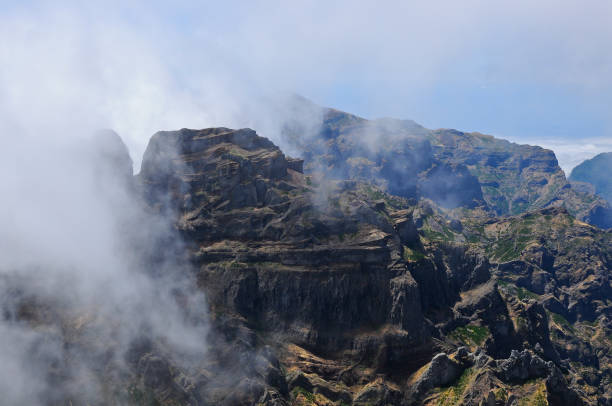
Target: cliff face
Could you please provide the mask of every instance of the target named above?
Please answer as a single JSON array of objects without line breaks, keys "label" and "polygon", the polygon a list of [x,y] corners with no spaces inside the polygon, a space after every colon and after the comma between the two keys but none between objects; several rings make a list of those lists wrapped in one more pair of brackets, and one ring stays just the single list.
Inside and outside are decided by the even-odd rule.
[{"label": "cliff face", "polygon": [[[411,227],[410,218],[392,219],[384,202],[374,203],[368,196],[369,189],[353,183],[339,182],[314,186],[312,179],[301,173],[301,162],[288,158],[275,146],[251,130],[210,129],[201,131],[184,131],[154,135],[147,152],[140,177],[154,204],[165,204],[155,197],[173,193],[173,203],[181,215],[177,225],[192,244],[193,258],[199,265],[198,277],[209,295],[215,311],[229,311],[278,333],[285,331],[299,343],[333,350],[346,349],[351,337],[340,337],[357,329],[374,329],[395,325],[403,327],[406,346],[424,341],[425,330],[416,283],[400,261],[402,240],[394,227],[396,221],[405,222],[404,228]],[[181,163],[166,173],[156,172],[155,160],[168,143],[177,148],[173,160]],[[394,297],[394,291],[403,298]]]},{"label": "cliff face", "polygon": [[[277,147],[251,130],[214,129],[157,133],[149,143],[139,180],[151,205],[162,211],[170,207],[178,212],[177,226],[188,242],[199,285],[207,295],[217,335],[208,374],[197,385],[197,398],[224,404],[476,404],[511,404],[515,398],[558,404],[579,404],[605,402],[610,391],[607,372],[597,369],[608,362],[609,306],[610,234],[573,219],[563,208],[551,209],[499,220],[472,218],[450,220],[436,205],[387,193],[375,185],[355,180],[321,180],[302,173],[302,162],[285,156]],[[536,150],[536,156],[522,157],[534,179],[557,166],[548,152]],[[431,151],[429,165],[444,154],[437,145],[420,140],[405,150]],[[521,165],[504,155],[494,163],[518,171]],[[215,378],[215,366],[223,365],[224,379]]]},{"label": "cliff face", "polygon": [[409,198],[427,197],[444,207],[453,208],[460,206],[473,208],[485,205],[478,181],[467,169],[464,165],[438,160],[435,155],[427,135],[429,131],[413,122],[388,119],[370,121],[336,110],[328,109],[323,112],[322,126],[319,133],[304,140],[289,133],[289,137],[295,139],[306,161],[306,171],[314,173],[322,172],[329,178],[360,180],[376,184],[392,194]]},{"label": "cliff face", "polygon": [[[323,171],[341,178],[360,179],[375,183],[390,193],[407,197],[426,197],[446,208],[480,208],[497,215],[512,215],[552,206],[563,205],[576,217],[603,228],[610,228],[612,210],[605,200],[570,186],[552,151],[536,146],[520,145],[478,133],[466,133],[455,130],[429,130],[412,121],[390,119],[368,120],[341,111],[321,108],[321,128],[314,134],[300,138],[301,128],[288,127],[286,134],[304,155],[307,172]],[[305,109],[315,108],[302,99],[299,104]]]},{"label": "cliff face", "polygon": [[498,215],[517,214],[536,208],[550,205],[557,197],[561,189],[567,185],[564,175],[552,151],[526,145],[519,145],[477,133],[467,133],[451,130],[437,130],[430,133],[434,146],[435,153],[440,159],[466,165],[477,176],[487,202]]},{"label": "cliff face", "polygon": [[466,165],[472,174],[477,177],[487,204],[498,215],[518,214],[541,208],[563,205],[576,217],[603,228],[610,228],[612,223],[605,217],[612,213],[608,203],[602,199],[578,188],[574,188],[567,180],[552,151],[536,146],[520,145],[478,133],[465,133],[453,130],[437,130],[430,133],[436,156],[443,161]]}]

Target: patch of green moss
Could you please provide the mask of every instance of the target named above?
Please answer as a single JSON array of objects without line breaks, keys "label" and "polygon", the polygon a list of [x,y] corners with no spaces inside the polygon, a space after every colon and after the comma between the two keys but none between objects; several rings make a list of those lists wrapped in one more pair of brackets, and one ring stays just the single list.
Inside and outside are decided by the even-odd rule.
[{"label": "patch of green moss", "polygon": [[433,230],[429,228],[425,228],[423,231],[427,239],[432,240],[440,240],[448,242],[454,240],[454,235],[452,231],[446,227],[442,226],[442,232]]},{"label": "patch of green moss", "polygon": [[425,254],[420,251],[412,249],[404,245],[403,250],[403,258],[407,261],[417,262],[425,258]]},{"label": "patch of green moss", "polygon": [[485,326],[471,325],[463,326],[457,328],[450,333],[449,336],[450,337],[457,340],[469,345],[481,346],[485,341],[490,334],[489,328]]},{"label": "patch of green moss", "polygon": [[532,238],[506,238],[498,241],[494,248],[492,252],[492,256],[497,259],[501,262],[506,262],[518,258],[526,246],[528,241]]},{"label": "patch of green moss", "polygon": [[516,320],[517,329],[520,330],[527,330],[529,324],[527,319],[521,316],[518,316]]},{"label": "patch of green moss", "polygon": [[521,300],[530,299],[539,299],[540,295],[525,288],[516,286],[516,285],[508,281],[504,280],[497,280],[498,285],[505,293],[510,294],[515,296]]},{"label": "patch of green moss", "polygon": [[480,236],[476,235],[470,235],[467,237],[467,241],[474,244],[479,243],[481,241]]},{"label": "patch of green moss", "polygon": [[522,287],[516,287],[517,296],[520,300],[529,299],[538,299],[539,295],[529,290]]},{"label": "patch of green moss", "polygon": [[426,230],[423,230],[425,237],[430,240],[444,240],[446,239],[444,235],[442,233],[428,229],[424,229]]},{"label": "patch of green moss", "polygon": [[408,207],[406,200],[395,196],[389,195],[383,192],[368,185],[364,187],[364,191],[367,197],[371,200],[384,200],[387,205],[395,209],[400,209]]},{"label": "patch of green moss", "polygon": [[454,385],[451,386],[442,393],[437,402],[437,406],[450,406],[457,405],[461,399],[471,379],[475,373],[473,368],[467,368],[462,374]]}]

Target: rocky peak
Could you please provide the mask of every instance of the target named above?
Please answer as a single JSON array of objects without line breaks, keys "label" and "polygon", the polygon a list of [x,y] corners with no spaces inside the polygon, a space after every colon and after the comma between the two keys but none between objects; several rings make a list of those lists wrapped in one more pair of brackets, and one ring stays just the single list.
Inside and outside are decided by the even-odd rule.
[{"label": "rocky peak", "polygon": [[184,129],[177,131],[165,131],[156,133],[152,138],[144,155],[140,179],[147,187],[149,199],[153,202],[162,203],[170,188],[173,205],[184,213],[204,207],[208,210],[224,208],[227,210],[242,207],[260,207],[266,204],[281,201],[280,191],[287,191],[295,188],[294,184],[302,165],[301,160],[287,158],[277,146],[251,129],[232,130],[225,128],[212,128],[201,130]]},{"label": "rocky peak", "polygon": [[429,130],[410,120],[385,119],[369,120],[337,110],[320,108],[322,117],[319,131],[302,138],[301,128],[287,128],[285,133],[306,160],[305,173],[320,172],[331,178],[357,180],[374,183],[393,194],[405,197],[425,197],[448,209],[462,208],[475,209],[497,215],[514,215],[550,206],[565,205],[575,217],[603,228],[612,227],[612,209],[604,199],[585,192],[583,187],[574,188],[567,180],[552,151],[537,146],[521,145],[476,132],[469,133],[451,129]]},{"label": "rocky peak", "polygon": [[392,194],[408,198],[427,197],[448,208],[463,206],[472,208],[485,205],[477,178],[473,176],[463,164],[442,162],[434,157],[431,143],[428,137],[429,131],[413,121],[388,118],[369,120],[333,109],[323,109],[322,124],[317,135],[304,137],[287,128],[286,136],[294,141],[297,149],[301,150],[306,162],[306,173],[320,173],[330,179],[348,179],[374,183]]}]

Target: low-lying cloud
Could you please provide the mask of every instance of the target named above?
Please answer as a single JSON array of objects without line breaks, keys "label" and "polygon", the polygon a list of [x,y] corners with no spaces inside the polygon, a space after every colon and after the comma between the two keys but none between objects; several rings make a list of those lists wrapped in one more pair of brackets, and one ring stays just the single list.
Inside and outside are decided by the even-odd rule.
[{"label": "low-lying cloud", "polygon": [[109,388],[104,386],[115,381],[107,374],[130,374],[130,368],[125,358],[133,345],[144,339],[164,346],[177,364],[201,361],[207,352],[208,323],[206,301],[198,290],[188,263],[179,253],[186,251],[172,225],[173,218],[163,218],[149,210],[137,196],[127,151],[117,137],[107,133],[93,138],[55,132],[55,128],[48,128],[42,137],[37,137],[15,130],[0,139],[0,166],[3,209],[0,213],[0,276],[2,349],[0,353],[1,391],[10,404],[45,404],[72,400],[76,402],[109,402]]}]

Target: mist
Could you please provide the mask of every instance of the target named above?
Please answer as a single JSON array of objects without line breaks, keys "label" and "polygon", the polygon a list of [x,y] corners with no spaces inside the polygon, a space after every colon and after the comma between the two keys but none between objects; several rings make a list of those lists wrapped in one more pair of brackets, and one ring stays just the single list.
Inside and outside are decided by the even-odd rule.
[{"label": "mist", "polygon": [[[2,391],[11,400],[10,404],[45,404],[49,402],[72,400],[62,398],[72,393],[75,401],[98,403],[109,398],[102,385],[95,377],[100,374],[113,381],[100,370],[105,365],[114,365],[113,375],[129,374],[131,367],[124,361],[134,345],[145,339],[165,347],[178,365],[203,359],[207,350],[208,321],[205,298],[195,287],[188,263],[179,253],[186,250],[172,225],[173,217],[163,217],[148,209],[138,197],[127,150],[116,134],[108,131],[87,137],[56,132],[49,127],[44,137],[34,137],[15,131],[2,138],[0,171],[5,175],[2,184],[3,209],[0,215],[0,287],[3,299],[3,349],[0,353],[3,369]],[[92,344],[94,338],[102,347]]]},{"label": "mist", "polygon": [[[296,109],[290,102],[296,93],[367,117],[388,116],[411,118],[431,128],[446,127],[496,132],[518,140],[517,127],[496,127],[490,123],[502,117],[517,121],[524,111],[504,112],[502,106],[479,126],[480,114],[465,114],[472,107],[459,95],[442,103],[434,95],[443,87],[453,89],[545,81],[551,85],[571,88],[580,101],[589,100],[598,112],[609,101],[611,56],[600,54],[610,40],[609,3],[594,2],[596,21],[587,21],[578,2],[513,3],[512,9],[479,1],[425,5],[392,1],[375,7],[365,2],[309,2],[293,9],[270,2],[229,6],[183,2],[171,5],[138,1],[128,6],[117,1],[82,4],[75,1],[7,2],[0,6],[0,252],[0,291],[4,316],[0,325],[0,389],[8,404],[39,404],[77,391],[84,400],[105,400],[105,388],[94,378],[98,357],[115,366],[118,374],[131,374],[125,358],[144,335],[174,355],[174,362],[187,368],[207,357],[209,325],[205,297],[196,287],[181,239],[175,229],[172,213],[156,213],[139,199],[132,174],[137,173],[149,138],[155,131],[219,126],[253,128],[293,156],[301,153],[294,140],[283,138],[283,129],[292,125],[314,134],[322,118],[318,109]],[[597,116],[598,140],[576,152],[565,145],[580,143],[581,138],[550,145],[566,170],[609,146],[611,123]],[[62,347],[67,331],[82,333],[78,341],[87,343],[87,334],[103,337],[109,348]],[[117,131],[124,143],[108,133],[97,134],[104,127]],[[380,141],[364,138],[362,148],[372,148]],[[113,160],[117,156],[131,156],[117,167]],[[484,61],[479,47],[493,56]],[[61,373],[48,370],[54,364]],[[552,39],[563,38],[559,46]]]},{"label": "mist", "polygon": [[[593,155],[610,143],[612,124],[607,116],[612,84],[608,74],[612,61],[602,51],[612,38],[610,5],[606,2],[528,2],[495,5],[476,0],[459,5],[449,2],[387,2],[374,6],[366,2],[308,2],[292,8],[279,7],[273,2],[221,4],[181,1],[166,5],[162,2],[89,2],[36,0],[24,2],[4,2],[0,9],[0,109],[3,127],[12,121],[25,131],[36,132],[39,125],[67,128],[82,135],[79,125],[89,128],[112,128],[122,135],[133,159],[137,173],[148,138],[158,130],[217,126],[250,127],[286,148],[280,129],[285,121],[287,94],[300,94],[323,106],[330,106],[370,119],[382,116],[413,120],[429,128],[456,128],[463,131],[477,131],[532,144],[549,138],[580,145],[583,139],[598,138]],[[559,157],[564,168],[574,165],[575,157],[562,153]]]}]

